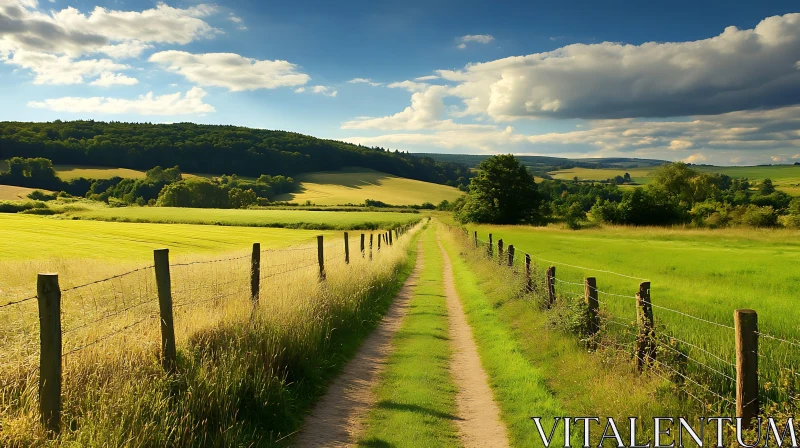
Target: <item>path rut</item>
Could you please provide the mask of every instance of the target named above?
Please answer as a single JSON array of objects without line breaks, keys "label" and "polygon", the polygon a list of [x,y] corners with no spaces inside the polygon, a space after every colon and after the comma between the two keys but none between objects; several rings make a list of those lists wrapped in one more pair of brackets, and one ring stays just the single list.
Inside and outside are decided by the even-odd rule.
[{"label": "path rut", "polygon": [[449,257],[441,242],[437,239],[444,260],[443,277],[446,295],[450,336],[453,352],[451,367],[454,382],[458,390],[456,397],[459,435],[464,446],[468,448],[475,447],[509,447],[507,429],[500,419],[500,412],[488,383],[488,377],[482,367],[475,342],[462,305],[455,288],[452,267]]},{"label": "path rut", "polygon": [[355,446],[359,436],[362,432],[364,421],[368,412],[376,402],[374,387],[378,382],[380,374],[385,367],[386,361],[391,351],[391,342],[394,335],[400,327],[408,308],[408,303],[424,266],[424,257],[420,239],[417,245],[417,260],[414,269],[393,301],[387,313],[378,326],[362,344],[355,356],[344,368],[342,372],[333,382],[324,396],[314,407],[311,413],[306,419],[303,427],[294,439],[293,445],[297,447],[344,447]]}]

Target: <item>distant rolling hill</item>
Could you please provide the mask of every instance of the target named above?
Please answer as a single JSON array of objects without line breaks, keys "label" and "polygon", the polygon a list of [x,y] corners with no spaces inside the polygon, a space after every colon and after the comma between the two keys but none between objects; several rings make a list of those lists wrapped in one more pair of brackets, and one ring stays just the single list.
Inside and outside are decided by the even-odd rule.
[{"label": "distant rolling hill", "polygon": [[295,179],[301,183],[298,192],[278,196],[275,200],[302,203],[308,201],[317,205],[338,205],[363,203],[366,198],[394,205],[413,205],[428,202],[437,204],[443,200],[453,201],[464,193],[453,187],[399,177],[368,169],[348,168],[340,171],[309,173],[296,176]]},{"label": "distant rolling hill", "polygon": [[[652,159],[624,158],[565,158],[542,156],[526,156],[516,156],[523,164],[531,168],[535,173],[540,171],[543,172],[550,171],[564,167],[570,167],[593,168],[620,167],[629,168],[658,166],[669,162],[664,160]],[[476,167],[481,162],[492,155],[447,154],[427,153],[418,155],[432,158],[438,161],[464,164],[472,168]]]}]

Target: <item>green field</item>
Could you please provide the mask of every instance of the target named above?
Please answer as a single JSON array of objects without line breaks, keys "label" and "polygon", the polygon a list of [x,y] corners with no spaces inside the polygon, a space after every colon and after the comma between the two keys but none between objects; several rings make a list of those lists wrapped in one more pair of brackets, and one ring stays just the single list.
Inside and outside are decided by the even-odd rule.
[{"label": "green field", "polygon": [[320,229],[335,230],[387,228],[418,221],[421,215],[414,213],[384,212],[340,212],[289,210],[206,209],[159,207],[124,207],[122,208],[103,208],[70,212],[63,214],[64,218],[125,222],[155,223],[205,224],[210,225],[291,228]]},{"label": "green field", "polygon": [[[774,166],[751,166],[733,167],[699,166],[693,167],[701,171],[725,174],[730,176],[758,181],[768,178],[772,180],[776,188],[792,195],[800,195],[800,166],[792,165],[778,165]],[[633,181],[639,184],[645,184],[649,183],[651,175],[658,167],[641,167],[626,169],[601,169],[577,168],[554,171],[549,173],[554,179],[571,180],[575,177],[582,181],[599,181],[624,175],[627,171],[631,176]]]},{"label": "green field", "polygon": [[[489,232],[493,233],[494,240],[503,239],[505,245],[513,244],[517,251],[517,264],[525,258],[523,251],[532,255],[534,266],[540,269],[556,265],[556,293],[564,297],[583,298],[583,279],[588,276],[596,276],[602,310],[622,324],[630,324],[636,321],[635,295],[642,280],[650,280],[656,322],[677,338],[708,350],[731,362],[734,357],[734,330],[713,323],[732,327],[734,309],[751,308],[758,312],[760,330],[768,334],[793,341],[800,340],[795,314],[797,292],[800,288],[800,276],[796,268],[800,259],[800,232],[792,230],[698,230],[613,227],[578,231],[517,226],[469,226],[469,231],[478,230],[480,239],[486,240]],[[763,374],[776,382],[782,369],[797,364],[800,354],[792,345],[762,338]],[[730,366],[723,364],[716,369],[730,372]]]},{"label": "green field", "polygon": [[306,230],[178,224],[117,223],[85,220],[62,220],[31,215],[9,214],[0,214],[0,238],[7,243],[0,246],[0,261],[19,260],[35,260],[53,258],[70,259],[74,258],[125,261],[152,261],[152,249],[169,247],[175,256],[223,253],[248,250],[254,242],[260,242],[263,248],[281,247],[312,241],[317,234],[340,236],[340,232],[325,232]]},{"label": "green field", "polygon": [[296,176],[295,180],[301,183],[298,192],[279,196],[275,200],[302,203],[307,201],[319,205],[362,204],[366,198],[394,205],[413,205],[428,202],[437,204],[443,200],[453,201],[464,193],[457,189],[448,186],[399,177],[372,170],[355,168],[343,171],[310,173]]},{"label": "green field", "polygon": [[36,189],[14,186],[4,185],[0,185],[0,200],[12,200],[27,199],[27,195],[36,190]]}]

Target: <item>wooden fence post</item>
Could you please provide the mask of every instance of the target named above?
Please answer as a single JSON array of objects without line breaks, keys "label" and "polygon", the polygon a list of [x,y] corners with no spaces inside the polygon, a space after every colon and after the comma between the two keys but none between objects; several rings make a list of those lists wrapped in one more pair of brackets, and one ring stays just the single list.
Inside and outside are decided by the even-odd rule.
[{"label": "wooden fence post", "polygon": [[525,254],[525,264],[526,286],[526,292],[531,293],[533,290],[531,270],[531,258],[529,254]]},{"label": "wooden fence post", "polygon": [[758,351],[758,321],[757,314],[754,310],[746,309],[739,309],[734,312],[735,331],[736,337],[735,341],[736,359],[736,416],[742,418],[743,428],[750,429],[754,418],[759,414]]},{"label": "wooden fence post", "polygon": [[588,335],[591,336],[595,335],[599,330],[599,321],[598,312],[599,308],[597,284],[595,277],[585,278],[585,301],[588,311],[588,320],[587,324],[588,331]]},{"label": "wooden fence post", "polygon": [[388,242],[390,246],[393,245],[393,240],[392,231],[391,229],[387,232],[388,236]]},{"label": "wooden fence post", "polygon": [[40,357],[39,390],[40,409],[43,426],[57,435],[60,431],[61,413],[62,407],[61,398],[62,376],[62,340],[60,310],[61,293],[58,281],[58,274],[52,273],[39,273],[37,280],[37,291],[40,327]]},{"label": "wooden fence post", "polygon": [[349,237],[348,232],[344,232],[344,242],[345,260],[345,264],[349,264],[350,259],[349,254]]},{"label": "wooden fence post", "polygon": [[488,236],[488,255],[490,259],[493,258],[493,238],[491,233],[489,233]]},{"label": "wooden fence post", "polygon": [[498,263],[502,265],[503,261],[503,240],[499,239],[497,244],[498,250]]},{"label": "wooden fence post", "polygon": [[370,262],[373,258],[373,240],[374,234],[370,233],[369,244],[369,256]]},{"label": "wooden fence post", "polygon": [[552,307],[556,299],[555,290],[556,266],[550,266],[546,272],[546,285],[548,297],[548,308]]},{"label": "wooden fence post", "polygon": [[322,235],[317,236],[318,248],[318,254],[319,276],[319,281],[325,281],[326,277],[324,262],[324,239]]},{"label": "wooden fence post", "polygon": [[169,256],[169,249],[158,249],[154,251],[154,265],[159,301],[162,343],[162,366],[166,372],[174,372],[176,365],[176,349],[174,327]]},{"label": "wooden fence post", "polygon": [[363,233],[361,233],[360,238],[360,249],[362,257],[363,259],[365,256],[365,234]]},{"label": "wooden fence post", "polygon": [[473,235],[475,247],[478,248],[478,241],[477,230],[476,232],[475,230]]},{"label": "wooden fence post", "polygon": [[513,267],[514,259],[515,249],[513,245],[509,245],[507,250],[508,256],[508,265],[509,267]]},{"label": "wooden fence post", "polygon": [[378,234],[377,237],[377,251],[380,251],[381,247],[382,234]]},{"label": "wooden fence post", "polygon": [[251,265],[251,297],[254,304],[258,303],[260,294],[260,243],[254,243],[252,248]]},{"label": "wooden fence post", "polygon": [[641,282],[639,291],[636,295],[637,301],[637,312],[638,334],[636,343],[637,355],[636,366],[638,372],[642,372],[645,365],[655,359],[655,342],[654,321],[650,293],[650,282]]}]

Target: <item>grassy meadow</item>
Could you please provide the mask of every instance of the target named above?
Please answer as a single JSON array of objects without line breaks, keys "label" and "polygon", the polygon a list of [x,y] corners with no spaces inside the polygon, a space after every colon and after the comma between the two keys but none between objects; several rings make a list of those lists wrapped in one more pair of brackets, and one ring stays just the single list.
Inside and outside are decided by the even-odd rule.
[{"label": "grassy meadow", "polygon": [[388,228],[419,221],[422,215],[414,213],[386,212],[339,212],[277,209],[268,210],[179,208],[165,207],[131,207],[109,208],[102,207],[68,212],[61,216],[67,219],[73,219],[141,223],[202,224],[209,225],[232,226],[270,227],[279,228],[336,230]]},{"label": "grassy meadow", "polygon": [[[690,349],[690,354],[716,371],[707,372],[709,381],[719,390],[729,394],[734,385],[719,372],[733,377],[734,342],[733,311],[739,308],[751,308],[759,312],[759,329],[767,334],[792,341],[800,341],[800,332],[796,324],[794,305],[800,280],[796,267],[800,259],[800,231],[765,229],[688,230],[684,229],[610,227],[573,231],[549,227],[539,228],[520,226],[468,226],[469,231],[477,230],[483,241],[491,231],[495,242],[502,238],[506,246],[513,243],[517,251],[516,263],[521,263],[526,252],[532,255],[534,265],[541,273],[546,266],[556,265],[556,295],[569,299],[581,299],[584,293],[583,278],[596,276],[601,311],[610,320],[609,331],[626,333],[636,320],[635,296],[640,281],[649,280],[656,325],[679,340],[682,347]],[[790,370],[800,362],[800,352],[796,346],[761,337],[762,371],[771,384],[784,384],[787,377],[794,383]]]},{"label": "grassy meadow", "polygon": [[[800,195],[800,166],[790,165],[779,165],[777,166],[750,166],[730,167],[708,166],[696,166],[695,168],[701,171],[725,174],[732,177],[745,178],[757,181],[770,178],[777,189],[792,195]],[[554,179],[571,180],[575,177],[583,181],[599,181],[624,175],[626,172],[630,174],[633,181],[639,184],[648,184],[652,174],[658,167],[640,167],[638,168],[611,168],[605,169],[577,168],[554,171],[549,173]]]},{"label": "grassy meadow", "polygon": [[453,201],[462,195],[461,191],[453,187],[404,178],[368,169],[353,168],[348,170],[329,172],[321,172],[304,174],[294,177],[300,184],[299,191],[279,196],[275,200],[302,203],[308,201],[317,205],[329,205],[362,204],[366,198],[394,205],[417,205],[426,202],[437,204],[443,200]]},{"label": "grassy meadow", "polygon": [[[342,235],[325,240],[326,281],[318,282],[317,245],[307,239],[318,232],[279,229],[70,221],[13,215],[0,217],[0,232],[5,241],[14,241],[14,254],[3,252],[0,305],[25,297],[21,293],[42,269],[62,268],[63,402],[62,434],[56,441],[48,443],[39,423],[37,393],[38,373],[38,323],[36,299],[0,308],[0,446],[280,446],[300,425],[305,412],[381,317],[413,266],[415,234],[413,230],[371,257],[358,256],[358,234],[350,234],[351,262],[345,265]],[[175,375],[165,374],[159,362],[160,335],[155,281],[152,266],[120,276],[120,266],[147,266],[153,246],[172,246],[171,272],[178,364]],[[250,243],[262,242],[261,293],[255,308],[250,295]],[[113,257],[95,259],[79,251],[91,248],[116,253]],[[40,248],[36,238],[45,239]]]}]

